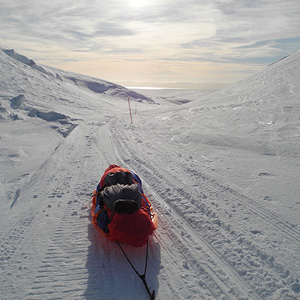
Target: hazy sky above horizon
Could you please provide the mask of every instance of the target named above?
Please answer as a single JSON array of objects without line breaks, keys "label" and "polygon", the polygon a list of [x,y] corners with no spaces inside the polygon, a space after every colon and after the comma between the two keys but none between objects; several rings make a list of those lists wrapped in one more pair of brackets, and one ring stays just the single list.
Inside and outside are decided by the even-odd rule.
[{"label": "hazy sky above horizon", "polygon": [[0,47],[12,48],[41,64],[52,66],[65,70],[88,75],[118,83],[128,81],[145,82],[234,82],[265,68],[269,64],[300,49],[300,0],[159,0],[91,0],[87,1],[53,0],[48,2],[28,0],[0,0]]}]

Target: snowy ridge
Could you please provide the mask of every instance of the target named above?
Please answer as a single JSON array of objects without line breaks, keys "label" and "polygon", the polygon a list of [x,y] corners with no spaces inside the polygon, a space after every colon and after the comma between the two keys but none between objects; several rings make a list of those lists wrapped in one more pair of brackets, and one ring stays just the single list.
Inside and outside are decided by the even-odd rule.
[{"label": "snowy ridge", "polygon": [[48,76],[56,79],[59,81],[71,82],[72,83],[79,87],[87,89],[96,93],[104,93],[108,92],[110,95],[122,97],[126,100],[130,97],[139,101],[145,101],[151,103],[155,103],[152,99],[136,92],[129,90],[119,85],[106,81],[74,73],[67,72],[55,68],[37,65],[33,60],[28,58],[25,56],[18,53],[13,49],[2,49],[0,48],[3,52],[17,61],[22,63]]},{"label": "snowy ridge", "polygon": [[[268,67],[265,71],[215,93],[206,95],[188,92],[185,99],[182,91],[178,96],[183,104],[179,106],[172,90],[172,100],[158,98],[161,105],[148,105],[146,101],[135,101],[132,106],[134,123],[130,124],[127,102],[122,95],[106,89],[110,83],[99,81],[95,85],[84,76],[50,70],[54,76],[42,72],[0,51],[1,66],[0,123],[0,206],[0,249],[1,299],[90,299],[118,300],[149,299],[144,287],[116,245],[99,236],[91,224],[90,211],[91,194],[108,164],[116,163],[135,171],[142,179],[145,190],[159,216],[159,227],[150,240],[148,271],[146,277],[150,288],[156,291],[157,299],[254,300],[298,300],[300,291],[299,274],[300,221],[299,179],[299,124],[300,59],[298,52]],[[123,245],[138,269],[144,269],[144,248],[134,248]]]}]

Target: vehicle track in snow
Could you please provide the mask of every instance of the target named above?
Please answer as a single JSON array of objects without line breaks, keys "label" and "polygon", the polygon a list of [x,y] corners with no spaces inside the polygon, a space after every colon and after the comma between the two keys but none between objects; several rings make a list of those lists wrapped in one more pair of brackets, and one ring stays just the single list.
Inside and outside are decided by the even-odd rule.
[{"label": "vehicle track in snow", "polygon": [[[117,245],[100,236],[91,223],[90,212],[91,194],[96,187],[105,168],[110,164],[118,160],[118,155],[115,151],[115,147],[110,142],[110,133],[103,122],[92,122],[81,127],[77,137],[73,137],[74,145],[70,150],[75,152],[69,154],[69,159],[65,163],[73,163],[72,173],[69,177],[70,185],[70,190],[67,196],[61,200],[66,201],[65,205],[61,205],[61,217],[57,219],[57,227],[48,242],[47,249],[32,277],[25,299],[29,300],[46,299],[85,299],[92,300],[96,299],[111,300],[117,300],[122,299],[127,300],[136,299],[138,293],[141,300],[148,299],[142,284],[126,261]],[[62,179],[61,174],[57,174],[58,178]],[[140,258],[141,253],[135,255]],[[144,250],[141,255],[144,259]],[[156,269],[151,273],[157,273]]]},{"label": "vehicle track in snow", "polygon": [[[92,281],[91,271],[93,268],[92,261],[100,264],[104,263],[104,259],[98,251],[93,251],[90,240],[95,238],[92,233],[89,216],[89,206],[90,196],[97,183],[97,179],[96,175],[99,164],[104,163],[101,151],[96,151],[99,138],[97,134],[104,136],[105,130],[101,131],[101,124],[83,125],[77,137],[72,137],[75,144],[71,147],[66,147],[70,151],[63,157],[67,160],[62,164],[62,168],[70,171],[70,168],[63,164],[73,164],[72,171],[66,178],[69,182],[70,189],[68,195],[63,195],[60,202],[61,212],[61,218],[58,218],[58,225],[53,236],[49,241],[46,253],[41,262],[25,299],[95,299],[100,289],[89,289],[91,279]],[[64,178],[65,174],[57,174],[57,181]],[[55,188],[61,191],[65,190],[65,182],[63,185]]]},{"label": "vehicle track in snow", "polygon": [[[276,286],[281,289],[286,270],[253,243],[241,237],[222,216],[224,209],[218,202],[224,197],[228,204],[244,202],[248,199],[235,191],[222,185],[184,163],[184,158],[175,166],[172,159],[173,151],[169,150],[169,157],[165,148],[161,151],[155,145],[143,144],[144,137],[133,129],[123,128],[110,117],[105,117],[102,121],[82,124],[62,143],[31,179],[27,186],[21,188],[20,196],[13,207],[13,211],[21,212],[21,201],[30,201],[29,208],[17,217],[15,223],[5,237],[0,246],[1,251],[0,269],[5,275],[5,280],[2,284],[3,290],[13,296],[4,299],[12,300],[16,296],[23,299],[93,299],[101,293],[103,299],[135,299],[137,290],[141,295],[140,299],[147,299],[143,286],[115,245],[98,237],[88,218],[89,210],[90,194],[96,186],[105,168],[110,164],[115,163],[126,166],[140,175],[152,202],[159,213],[159,229],[151,240],[148,279],[151,286],[159,291],[168,290],[167,294],[176,297],[180,291],[184,290],[187,297],[198,300],[199,295],[204,299],[246,299],[260,300],[265,299],[247,273],[251,274],[251,270],[244,269],[249,262],[245,257],[254,260],[255,267],[263,270],[262,276],[272,276],[280,283]],[[35,253],[34,248],[38,241],[44,245],[38,244],[39,253]],[[28,287],[27,291],[18,290],[19,285]],[[272,218],[271,214],[262,216],[267,221]],[[256,208],[255,204],[248,204],[247,209]],[[12,273],[11,266],[18,271]],[[157,283],[157,275],[161,282]]]},{"label": "vehicle track in snow", "polygon": [[[97,235],[91,225],[89,217],[91,200],[90,196],[108,162],[115,160],[114,149],[110,142],[109,132],[105,129],[104,122],[87,125],[81,124],[68,138],[63,140],[53,153],[41,166],[27,183],[21,188],[20,195],[12,209],[11,213],[16,215],[14,224],[8,224],[11,228],[2,239],[0,247],[1,252],[0,269],[4,281],[0,282],[1,300],[20,299],[95,299],[100,289],[99,285],[95,283],[92,273],[102,279],[102,287],[103,299],[120,299],[118,289],[111,291],[111,286],[116,285],[120,276],[125,277],[126,268],[116,274],[110,271],[107,277],[102,270],[98,271],[99,266],[105,266],[107,271],[114,267],[118,268],[117,262],[105,263],[101,250],[90,243],[98,244]],[[108,143],[100,142],[103,138],[107,139]],[[23,290],[19,287],[27,286],[28,290]],[[22,203],[26,204],[24,210]],[[107,259],[111,259],[111,253]]]},{"label": "vehicle track in snow", "polygon": [[[135,169],[150,186],[149,191],[155,191],[155,198],[160,197],[160,201],[153,200],[161,213],[166,209],[161,206],[163,202],[177,214],[177,219],[182,221],[197,237],[199,243],[217,264],[223,268],[226,275],[221,278],[225,281],[226,276],[232,279],[249,299],[263,299],[267,296],[271,296],[276,290],[283,290],[292,300],[295,295],[292,291],[286,289],[287,278],[291,272],[284,267],[270,255],[249,239],[230,225],[230,217],[224,220],[224,210],[228,214],[241,213],[250,216],[265,226],[276,227],[280,238],[292,240],[294,242],[299,243],[299,234],[288,222],[269,210],[262,207],[255,201],[222,184],[189,166],[183,159],[180,164],[176,158],[177,166],[172,163],[172,156],[177,154],[160,143],[159,148],[149,144],[143,145],[143,137],[135,129],[119,131],[113,122],[110,129],[115,133],[114,142],[119,150],[120,154],[127,166]],[[265,275],[271,277],[269,287],[261,286],[260,282]],[[258,267],[264,270],[260,278],[253,278]],[[131,151],[133,141],[137,141],[135,151]],[[217,282],[219,278],[216,271],[213,276]],[[157,160],[153,159],[153,155],[157,156]],[[216,269],[209,265],[208,269]],[[167,190],[161,186],[168,186]],[[224,208],[222,202],[227,203]],[[164,155],[169,152],[169,157]],[[178,187],[178,182],[183,188]],[[209,201],[214,203],[209,205]],[[230,290],[230,285],[226,285]],[[229,210],[226,205],[231,207]],[[168,180],[173,177],[172,181]]]},{"label": "vehicle track in snow", "polygon": [[[2,284],[2,292],[4,299],[24,299],[26,292],[20,289],[20,285],[30,287],[35,275],[35,271],[39,268],[44,255],[51,240],[56,238],[55,230],[61,218],[70,211],[70,206],[73,202],[72,196],[72,192],[75,188],[79,173],[80,161],[77,159],[82,155],[81,151],[82,149],[84,154],[84,147],[74,147],[74,140],[76,143],[76,138],[62,141],[50,158],[46,160],[27,183],[22,187],[19,199],[13,208],[11,213],[16,214],[16,220],[14,224],[9,225],[13,227],[3,240],[1,247],[1,262],[0,267],[5,279]],[[25,205],[26,209],[22,209]]]},{"label": "vehicle track in snow", "polygon": [[[161,174],[164,173],[151,163],[139,158],[130,151],[130,141],[127,145],[126,133],[118,133],[117,128],[113,127],[114,137],[114,142],[117,146],[118,151],[130,168],[137,171],[142,177],[145,183],[152,187],[148,187],[149,192],[155,190],[154,202],[158,209],[160,214],[165,215],[160,224],[164,223],[164,219],[169,220],[168,225],[164,225],[164,228],[176,249],[186,258],[187,263],[186,267],[194,271],[192,273],[203,284],[211,283],[206,291],[210,289],[213,297],[217,298],[223,296],[223,299],[241,299],[247,295],[250,299],[261,299],[237,273],[218,253],[214,248],[210,245],[198,234],[194,232],[188,221],[182,213],[176,211],[176,208],[169,213],[170,203],[166,204],[169,208],[161,204],[166,203],[165,198],[170,197],[170,192],[173,184],[168,181],[169,174],[165,177]],[[165,194],[161,189],[159,182],[163,182],[163,184],[170,187]],[[164,243],[164,237],[158,241],[163,244],[166,250],[170,245]],[[236,282],[239,287],[242,291],[237,291]],[[183,274],[188,274],[190,273],[183,269]],[[170,227],[174,230],[170,234]],[[197,287],[190,287],[191,291]],[[176,196],[179,203],[180,199]],[[192,295],[196,293],[193,290]],[[226,272],[221,269],[225,268]],[[184,235],[188,235],[187,239]],[[178,187],[173,188],[178,190]],[[200,293],[201,289],[197,292]]]},{"label": "vehicle track in snow", "polygon": [[192,170],[191,168],[187,168],[181,164],[181,168],[184,169],[185,173],[198,180],[204,179],[207,185],[208,184],[220,193],[224,194],[228,197],[225,198],[231,198],[242,205],[247,207],[247,209],[252,211],[263,219],[266,220],[279,230],[280,233],[287,238],[292,240],[300,244],[300,232],[296,230],[292,224],[275,213],[258,204],[256,201],[228,187],[222,185],[216,181],[209,178],[202,173],[196,170]]}]

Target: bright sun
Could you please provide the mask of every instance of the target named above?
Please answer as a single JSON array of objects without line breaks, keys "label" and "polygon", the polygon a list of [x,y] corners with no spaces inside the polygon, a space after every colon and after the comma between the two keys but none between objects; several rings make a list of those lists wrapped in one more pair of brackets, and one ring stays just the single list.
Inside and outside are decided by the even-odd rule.
[{"label": "bright sun", "polygon": [[129,4],[133,7],[143,7],[147,5],[147,0],[129,0]]}]

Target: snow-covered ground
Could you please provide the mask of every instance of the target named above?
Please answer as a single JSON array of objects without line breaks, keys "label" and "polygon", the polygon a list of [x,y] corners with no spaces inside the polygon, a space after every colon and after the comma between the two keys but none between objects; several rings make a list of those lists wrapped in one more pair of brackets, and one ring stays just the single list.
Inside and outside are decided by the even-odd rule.
[{"label": "snow-covered ground", "polygon": [[[0,51],[0,221],[0,299],[75,299],[128,300],[149,298],[142,283],[131,268],[117,245],[99,236],[90,223],[90,196],[106,167],[113,162],[133,170],[142,178],[146,192],[159,216],[159,227],[150,240],[147,280],[151,290],[156,290],[156,299],[280,300],[300,298],[300,88],[300,51],[271,65],[266,70],[214,93],[178,90],[147,90],[134,92],[109,82],[38,65],[29,59],[12,51]],[[123,246],[142,273],[145,249]],[[128,107],[128,96],[131,101],[133,124],[131,124]]]}]

